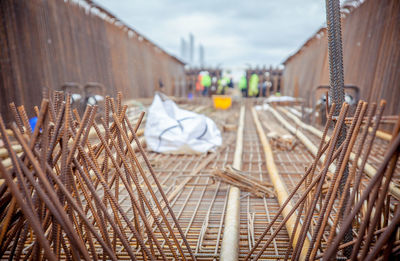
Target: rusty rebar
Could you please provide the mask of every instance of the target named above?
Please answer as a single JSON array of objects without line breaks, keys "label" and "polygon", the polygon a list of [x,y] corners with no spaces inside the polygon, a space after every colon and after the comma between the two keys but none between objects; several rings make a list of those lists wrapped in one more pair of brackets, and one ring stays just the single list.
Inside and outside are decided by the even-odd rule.
[{"label": "rusty rebar", "polygon": [[[105,136],[101,132],[95,122],[98,106],[88,106],[81,118],[77,110],[72,110],[69,100],[70,96],[57,91],[51,101],[43,99],[41,106],[35,109],[38,119],[34,132],[29,129],[26,111],[22,105],[16,111],[16,117],[21,117],[21,126],[12,125],[13,137],[22,147],[22,156],[13,150],[3,122],[0,117],[0,133],[13,166],[8,170],[1,166],[1,174],[10,178],[0,186],[0,199],[7,212],[0,215],[1,230],[0,235],[0,257],[7,251],[11,257],[30,259],[38,259],[44,254],[50,260],[60,259],[73,260],[98,260],[98,245],[103,252],[103,260],[118,260],[121,253],[126,253],[134,261],[137,257],[131,245],[132,239],[136,242],[136,249],[141,252],[144,260],[168,259],[171,255],[176,259],[187,259],[161,205],[155,211],[153,203],[159,202],[157,198],[148,199],[137,176],[137,170],[144,178],[150,170],[141,167],[131,146],[144,115],[140,114],[135,126],[130,125],[126,116],[127,106],[122,105],[122,97],[119,93],[116,103],[109,97],[106,110],[115,112],[114,116],[116,120],[107,116],[104,124]],[[120,205],[121,197],[118,197],[120,185],[124,187],[133,212],[133,221],[128,214],[129,210]],[[154,230],[156,228],[162,232],[164,240],[169,244],[169,254],[159,242],[160,238]],[[91,130],[95,131],[99,143],[92,145],[88,135]],[[147,181],[147,191],[155,196],[151,183]],[[149,224],[147,213],[151,214],[155,222],[155,226]],[[112,230],[112,241],[107,228],[109,224]],[[147,157],[141,146],[140,157]],[[98,195],[98,184],[105,196]],[[26,248],[32,238],[37,238],[38,242],[33,242]],[[187,243],[186,236],[182,234],[180,238]],[[159,183],[158,193],[164,193]],[[157,181],[157,177],[153,175],[152,183]],[[168,208],[168,214],[173,215],[172,209]],[[126,228],[132,235],[128,239]],[[123,248],[113,248],[121,243]],[[9,203],[4,202],[7,198],[11,199]],[[106,207],[111,206],[112,214]],[[160,221],[158,215],[164,217]],[[169,233],[164,232],[165,226]],[[22,213],[16,210],[22,208]]]}]

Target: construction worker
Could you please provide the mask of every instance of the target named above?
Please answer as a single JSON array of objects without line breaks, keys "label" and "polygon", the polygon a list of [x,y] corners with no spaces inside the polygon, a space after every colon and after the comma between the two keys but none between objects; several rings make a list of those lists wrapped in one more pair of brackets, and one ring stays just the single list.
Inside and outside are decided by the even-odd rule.
[{"label": "construction worker", "polygon": [[258,86],[259,78],[257,74],[253,73],[250,78],[249,89],[249,96],[251,97],[255,97],[258,95],[259,89],[258,91]]},{"label": "construction worker", "polygon": [[228,89],[228,83],[229,85],[230,79],[226,76],[223,77],[223,78],[218,81],[218,85],[217,94],[221,94],[221,95],[225,94],[227,87]]},{"label": "construction worker", "polygon": [[222,79],[221,77],[219,80],[218,78],[217,85],[217,94],[222,94],[223,90]]},{"label": "construction worker", "polygon": [[247,81],[246,76],[242,76],[239,81],[239,88],[242,93],[242,97],[247,97]]},{"label": "construction worker", "polygon": [[267,83],[267,81],[264,81],[262,84],[262,97],[266,97]]},{"label": "construction worker", "polygon": [[202,81],[203,75],[200,73],[197,78],[196,85],[196,92],[199,97],[203,91],[204,87],[202,84]]},{"label": "construction worker", "polygon": [[228,86],[229,88],[233,88],[234,87],[233,78],[231,77],[230,76]]},{"label": "construction worker", "polygon": [[201,82],[204,88],[203,91],[203,96],[207,96],[209,92],[209,89],[211,85],[211,77],[210,77],[208,72],[207,72],[203,75],[202,79],[202,82]]}]

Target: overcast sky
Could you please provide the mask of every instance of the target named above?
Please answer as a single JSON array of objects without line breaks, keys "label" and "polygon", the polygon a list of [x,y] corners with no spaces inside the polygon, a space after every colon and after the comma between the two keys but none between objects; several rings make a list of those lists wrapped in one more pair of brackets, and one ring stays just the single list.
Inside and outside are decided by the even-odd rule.
[{"label": "overcast sky", "polygon": [[325,23],[325,0],[246,0],[239,1],[209,0],[96,0],[96,2],[110,11],[123,21],[168,52],[179,57],[180,53],[180,41],[182,37],[188,40],[190,32],[195,36],[195,61],[198,61],[198,43],[203,44],[205,51],[205,64],[215,66],[220,64],[224,67],[245,67],[249,64],[253,65],[277,65],[282,63],[289,55],[293,53]]}]

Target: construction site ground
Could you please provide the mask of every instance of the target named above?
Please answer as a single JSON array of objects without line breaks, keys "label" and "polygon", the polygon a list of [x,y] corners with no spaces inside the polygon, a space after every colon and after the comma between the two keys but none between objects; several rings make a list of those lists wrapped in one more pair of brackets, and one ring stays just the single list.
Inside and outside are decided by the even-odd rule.
[{"label": "construction site ground", "polygon": [[[205,154],[162,154],[146,149],[150,163],[195,257],[199,260],[219,260],[221,252],[229,194],[230,185],[215,177],[214,172],[234,164],[234,157],[238,138],[239,116],[241,108],[245,109],[244,116],[241,164],[241,173],[261,184],[266,184],[274,190],[268,171],[264,149],[256,125],[253,113],[255,111],[267,136],[272,149],[274,163],[288,193],[294,190],[304,175],[306,168],[312,164],[314,156],[302,141],[296,137],[296,132],[300,131],[318,148],[322,138],[298,125],[292,116],[283,112],[295,110],[295,106],[289,106],[265,105],[263,99],[237,99],[229,110],[215,110],[210,99],[196,99],[192,101],[176,99],[177,103],[181,108],[204,114],[213,119],[222,133],[223,143],[213,151]],[[250,191],[240,191],[240,216],[239,259],[244,260],[275,216],[281,206],[275,192],[261,197]],[[283,260],[290,249],[290,238],[285,225],[279,232],[261,255],[260,260]],[[376,170],[382,161],[389,142],[376,136],[368,162]],[[129,220],[135,223],[135,216],[128,192],[120,181],[116,181],[120,190],[115,193],[120,206],[126,211]],[[151,101],[147,99],[138,101],[128,101],[128,118],[136,119],[140,111],[146,111]],[[168,258],[173,258],[174,256],[164,237],[154,224],[153,218],[147,210],[144,211],[155,235],[159,240],[162,248]],[[328,220],[328,224],[322,237],[320,254],[326,249],[330,226],[338,213],[336,200]],[[131,256],[127,255],[121,242],[115,239],[114,230],[108,225],[110,236],[116,243],[115,252],[118,259],[129,260]],[[258,251],[277,229],[284,218],[281,214],[254,252]],[[137,132],[142,144],[145,145],[144,134],[145,119]],[[139,181],[146,197],[151,198],[151,192],[146,187],[144,180],[140,176]],[[296,203],[306,188],[302,185],[291,201]],[[180,233],[169,213],[165,214],[175,233]],[[138,260],[145,260],[141,248],[137,246],[135,254]],[[281,123],[283,119],[296,128],[294,134]],[[393,181],[397,189],[400,169],[397,165]],[[155,183],[151,185],[156,198],[163,198]],[[317,225],[320,202],[314,214],[311,222]],[[181,238],[179,242],[186,257],[191,256]],[[281,121],[269,110],[270,106],[282,116]],[[135,237],[131,234],[128,238],[132,246],[137,244]],[[103,197],[104,192],[99,185],[97,192],[99,196]],[[25,244],[28,250],[33,241],[27,240]],[[367,182],[365,176],[362,181],[361,191]],[[97,253],[102,253],[101,246],[96,244]],[[304,220],[305,214],[301,213],[300,225]],[[121,224],[129,231],[126,221]],[[162,217],[158,214],[159,223],[163,223]],[[96,138],[92,137],[92,143],[96,145]],[[398,201],[392,196],[392,204]],[[166,206],[163,202],[162,207],[166,212]],[[6,251],[3,258],[9,257]],[[355,226],[352,233],[357,234]],[[144,244],[153,245],[146,240]],[[84,195],[80,196],[84,203]],[[323,130],[321,126],[316,129]],[[310,232],[306,236],[311,237]]]},{"label": "construction site ground", "polygon": [[[252,178],[264,183],[270,183],[263,149],[257,132],[251,112],[253,106],[263,101],[248,101],[236,102],[228,111],[215,110],[210,102],[203,101],[199,104],[192,105],[186,103],[179,105],[183,108],[206,114],[216,122],[223,133],[223,145],[214,152],[211,161],[209,155],[172,155],[156,153],[149,151],[149,156],[159,179],[192,249],[199,260],[209,260],[219,258],[224,230],[224,218],[227,206],[229,185],[213,178],[212,171],[232,164],[235,148],[240,105],[246,108],[245,117],[242,162],[242,171]],[[279,209],[279,203],[275,196],[258,197],[251,193],[242,191],[240,197],[240,232],[239,259],[244,259],[273,217]],[[275,163],[288,191],[291,192],[304,174],[306,167],[312,163],[313,156],[307,148],[293,134],[295,141],[290,147],[283,147],[278,143],[272,143],[273,154]],[[289,235],[284,227],[275,238],[261,257],[262,260],[283,259],[289,246]],[[280,136],[291,134],[269,111],[259,110],[258,115],[266,134],[273,132]],[[382,161],[383,154],[388,145],[387,141],[376,138],[369,163],[375,167]],[[317,147],[320,142],[320,138],[305,130],[301,130]],[[284,217],[280,217],[270,230],[269,236],[273,233]],[[330,221],[334,219],[337,210],[334,206]],[[295,122],[286,116],[283,117],[295,126]],[[203,162],[207,162],[204,168],[198,169]],[[318,215],[314,216],[312,223],[316,223]],[[324,248],[326,238],[323,236],[322,247]],[[267,241],[267,236],[262,242]],[[294,198],[295,202],[299,195]]]}]

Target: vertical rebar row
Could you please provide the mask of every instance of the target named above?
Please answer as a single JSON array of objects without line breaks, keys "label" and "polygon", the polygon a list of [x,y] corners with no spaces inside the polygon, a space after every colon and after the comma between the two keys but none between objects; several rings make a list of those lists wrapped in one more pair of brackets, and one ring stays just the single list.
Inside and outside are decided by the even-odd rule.
[{"label": "vertical rebar row", "polygon": [[[0,233],[0,258],[5,255],[36,259],[44,254],[49,260],[63,259],[70,260],[74,259],[97,260],[101,258],[115,260],[122,258],[137,259],[137,250],[142,254],[138,256],[146,260],[168,259],[172,255],[176,260],[195,259],[184,233],[177,233],[171,229],[180,227],[159,182],[154,174],[146,154],[136,134],[143,116],[139,116],[137,123],[133,127],[126,115],[126,106],[122,106],[120,94],[115,105],[111,98],[107,104],[113,112],[112,125],[109,117],[98,126],[95,122],[97,106],[86,108],[83,118],[71,109],[68,94],[65,101],[63,93],[55,93],[53,102],[44,100],[38,110],[38,121],[33,132],[28,124],[24,106],[20,106],[16,112],[16,117],[22,116],[22,126],[11,125],[12,137],[0,117],[0,131],[12,164],[6,167],[0,162],[1,176],[7,179],[1,188],[1,208],[7,210],[7,215],[0,215],[0,222],[2,229]],[[153,183],[157,184],[157,193],[164,196],[164,202],[167,206],[167,213],[162,207],[154,191]],[[10,142],[19,144],[22,148],[22,155],[16,155]],[[152,195],[150,199],[143,191],[137,172],[146,185],[146,191]],[[161,233],[167,247],[162,246],[158,233]],[[153,217],[154,223],[148,223],[148,213]],[[174,226],[171,225],[167,215],[173,217]],[[131,143],[135,139],[136,149]],[[11,198],[10,204],[6,201],[7,197]],[[146,162],[138,161],[139,156]],[[13,227],[8,231],[3,229],[8,227]],[[149,174],[152,178],[151,183],[148,179]],[[52,116],[52,110],[58,117]],[[92,144],[93,140],[97,140],[97,144]],[[109,236],[109,227],[113,232]],[[161,221],[156,213],[161,214]]]}]

